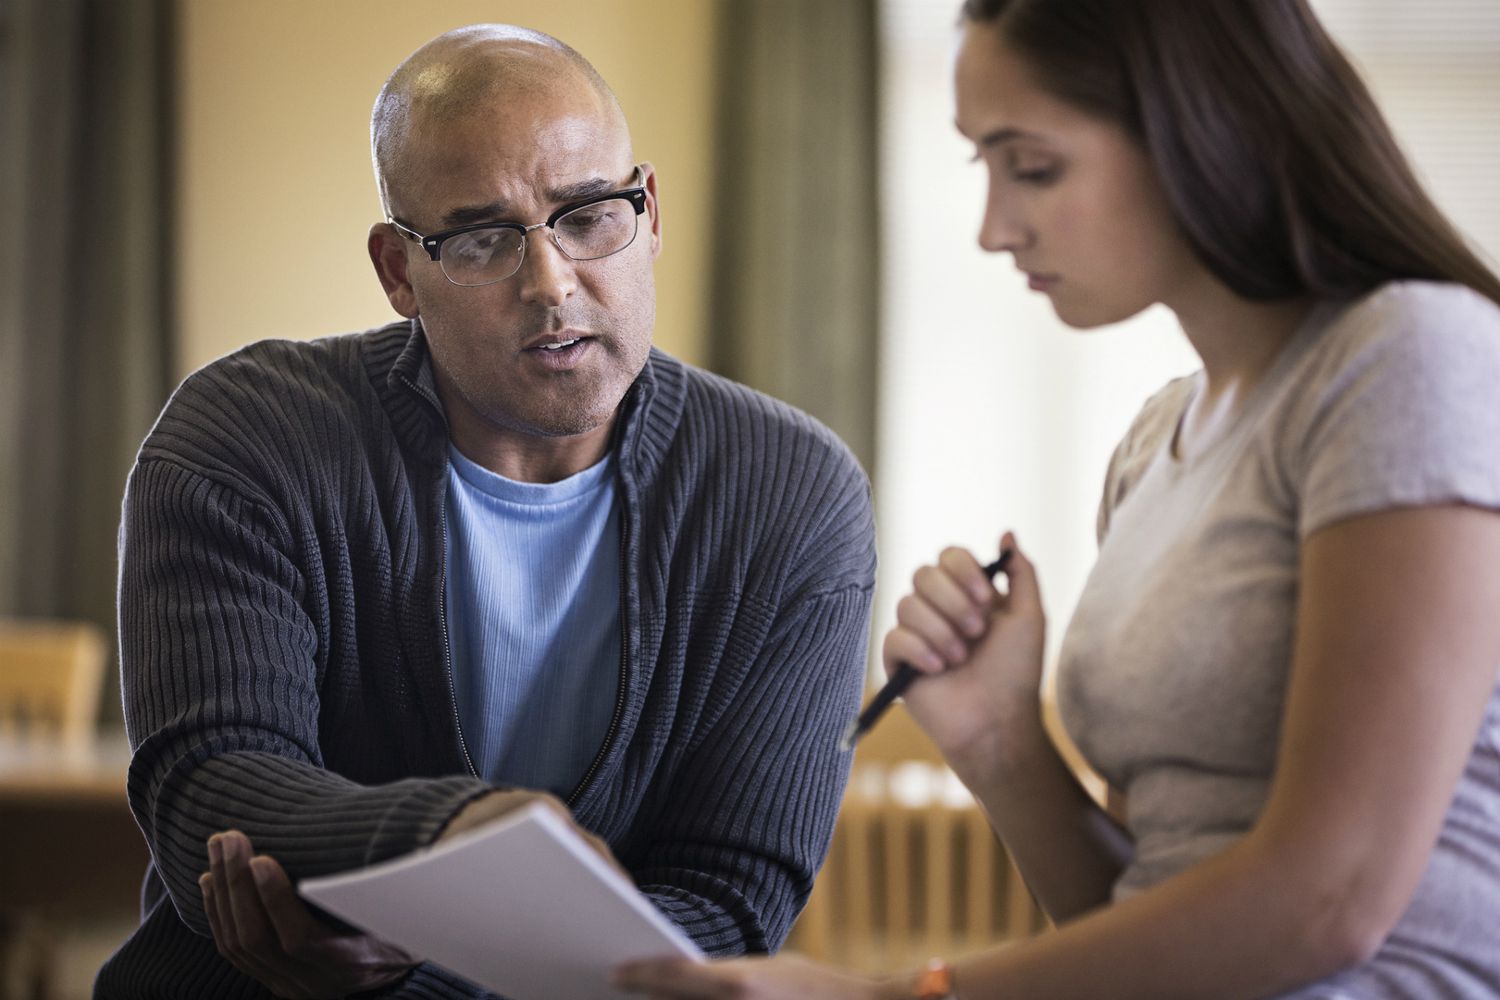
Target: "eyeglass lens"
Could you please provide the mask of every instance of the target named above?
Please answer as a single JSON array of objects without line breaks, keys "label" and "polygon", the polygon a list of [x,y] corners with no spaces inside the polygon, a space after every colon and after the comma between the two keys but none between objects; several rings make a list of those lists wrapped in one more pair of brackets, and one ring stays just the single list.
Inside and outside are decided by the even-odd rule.
[{"label": "eyeglass lens", "polygon": [[[593,260],[619,252],[632,243],[637,231],[637,212],[628,198],[615,198],[582,206],[558,218],[551,228],[554,241],[566,255],[575,260]],[[473,230],[451,237],[443,242],[440,253],[441,266],[449,280],[462,285],[476,285],[494,282],[509,277],[519,269],[525,252],[525,235],[513,228],[494,227]]]}]

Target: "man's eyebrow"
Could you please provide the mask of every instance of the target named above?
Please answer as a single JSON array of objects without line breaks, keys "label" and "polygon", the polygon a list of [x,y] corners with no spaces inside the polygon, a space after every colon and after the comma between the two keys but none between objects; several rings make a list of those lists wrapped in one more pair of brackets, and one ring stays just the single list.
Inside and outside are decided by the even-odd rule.
[{"label": "man's eyebrow", "polygon": [[[462,206],[449,211],[441,218],[444,228],[455,227],[484,222],[514,221],[508,204],[502,201],[497,201],[482,205]],[[546,192],[548,200],[556,206],[583,200],[615,190],[614,182],[605,178],[594,178],[551,189]]]},{"label": "man's eyebrow", "polygon": [[584,200],[597,195],[607,193],[616,189],[615,182],[605,178],[594,178],[589,180],[549,190],[548,195],[549,199],[556,203],[565,203]]},{"label": "man's eyebrow", "polygon": [[507,213],[507,205],[503,202],[493,202],[486,205],[464,206],[453,209],[443,215],[441,220],[444,228],[454,227],[483,222],[504,221]]}]

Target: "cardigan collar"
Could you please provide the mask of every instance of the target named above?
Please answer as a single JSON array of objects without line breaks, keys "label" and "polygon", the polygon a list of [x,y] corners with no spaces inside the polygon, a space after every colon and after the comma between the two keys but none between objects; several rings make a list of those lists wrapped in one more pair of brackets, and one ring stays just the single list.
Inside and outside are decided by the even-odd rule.
[{"label": "cardigan collar", "polygon": [[[664,458],[684,408],[687,389],[685,364],[653,346],[645,365],[624,396],[611,447],[616,451],[620,474],[632,483],[650,478]],[[404,329],[405,342],[381,380],[380,373],[372,373],[399,397],[411,401],[414,395],[424,403],[432,415],[447,428],[433,372],[430,353],[419,318],[392,325],[379,332],[394,336]]]}]

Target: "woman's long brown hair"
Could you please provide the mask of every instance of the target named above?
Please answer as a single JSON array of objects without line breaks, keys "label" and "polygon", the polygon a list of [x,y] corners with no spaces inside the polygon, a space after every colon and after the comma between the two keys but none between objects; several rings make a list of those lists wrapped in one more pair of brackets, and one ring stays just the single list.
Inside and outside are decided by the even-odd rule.
[{"label": "woman's long brown hair", "polygon": [[965,0],[963,18],[994,26],[1050,93],[1095,115],[1118,122],[1143,143],[1179,223],[1205,266],[1237,294],[1258,301],[1305,296],[1352,298],[1394,279],[1420,279],[1462,283],[1500,304],[1500,279],[1467,244],[1424,191],[1361,78],[1303,0]]}]

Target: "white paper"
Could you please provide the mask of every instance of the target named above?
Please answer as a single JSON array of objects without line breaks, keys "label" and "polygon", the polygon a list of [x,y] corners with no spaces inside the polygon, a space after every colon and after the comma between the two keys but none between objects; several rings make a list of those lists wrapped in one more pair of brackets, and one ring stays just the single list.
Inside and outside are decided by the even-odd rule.
[{"label": "white paper", "polygon": [[609,970],[630,959],[671,955],[703,958],[699,948],[557,815],[541,804],[532,804],[499,821],[417,853],[353,872],[300,882],[301,896],[352,924],[438,964],[512,1000],[613,1000],[626,996],[608,985]]}]

